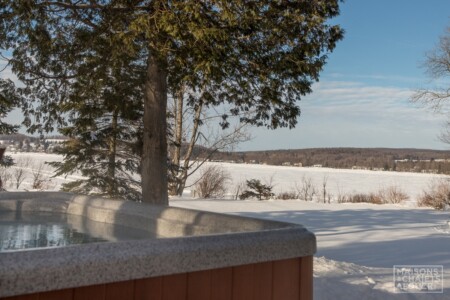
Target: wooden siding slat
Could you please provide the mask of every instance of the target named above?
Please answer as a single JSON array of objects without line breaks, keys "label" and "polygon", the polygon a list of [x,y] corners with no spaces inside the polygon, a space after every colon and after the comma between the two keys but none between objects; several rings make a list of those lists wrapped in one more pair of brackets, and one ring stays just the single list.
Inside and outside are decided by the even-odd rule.
[{"label": "wooden siding slat", "polygon": [[254,265],[254,300],[272,300],[272,286],[273,282],[272,273],[273,269],[272,262],[268,262],[264,263],[259,263]]},{"label": "wooden siding slat", "polygon": [[108,300],[133,300],[134,298],[134,282],[135,281],[131,280],[130,281],[114,282],[115,283],[106,284],[105,288],[106,288],[106,295],[105,299]]},{"label": "wooden siding slat", "polygon": [[101,285],[97,285],[84,287],[76,288],[74,290],[74,300],[105,300],[105,285],[103,284]]},{"label": "wooden siding slat", "polygon": [[273,261],[273,300],[298,300],[300,295],[299,291],[300,273],[300,262],[299,258],[293,258],[295,259],[290,259],[278,261]]},{"label": "wooden siding slat", "polygon": [[193,272],[188,273],[187,300],[211,300],[211,270],[205,271]]},{"label": "wooden siding slat", "polygon": [[232,287],[233,291],[233,295],[232,300],[252,300],[254,293],[254,264],[249,265],[245,265],[241,266],[233,267],[233,285]]},{"label": "wooden siding slat", "polygon": [[224,268],[211,270],[211,300],[231,300],[232,298],[233,271],[232,267],[227,267],[229,268]]},{"label": "wooden siding slat", "polygon": [[34,294],[22,295],[9,297],[1,298],[1,300],[38,300],[38,293]]},{"label": "wooden siding slat", "polygon": [[73,298],[73,289],[66,289],[62,290],[52,291],[39,293],[39,300],[72,300]]},{"label": "wooden siding slat", "polygon": [[162,300],[162,277],[156,277],[154,278],[150,278],[135,280],[135,284],[134,299],[137,300]]},{"label": "wooden siding slat", "polygon": [[300,295],[299,299],[302,300],[312,300],[313,298],[313,256],[306,256],[308,257],[304,257],[300,258]]},{"label": "wooden siding slat", "polygon": [[163,287],[162,300],[186,300],[187,292],[187,273],[179,274],[165,276],[163,278]]}]

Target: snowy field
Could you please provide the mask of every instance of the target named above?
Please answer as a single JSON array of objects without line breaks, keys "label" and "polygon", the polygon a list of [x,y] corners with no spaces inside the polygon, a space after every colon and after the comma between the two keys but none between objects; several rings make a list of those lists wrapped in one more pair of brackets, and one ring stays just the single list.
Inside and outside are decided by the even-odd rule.
[{"label": "snowy field", "polygon": [[[82,178],[79,174],[75,174],[64,176],[53,177],[54,173],[54,169],[45,162],[62,161],[62,155],[39,153],[16,153],[16,154],[7,152],[6,155],[10,156],[14,159],[15,165],[2,171],[7,172],[9,178],[5,181],[4,173],[2,177],[4,188],[9,191],[20,190],[32,190],[33,176],[42,164],[42,178],[46,180],[45,186],[46,184],[45,190],[55,191],[59,190],[61,186],[64,182],[77,180]],[[19,174],[20,170],[24,170],[23,180],[18,189],[16,188],[17,174]]]},{"label": "snowy field", "polygon": [[[443,178],[447,178],[447,176],[433,174],[411,173],[380,171],[339,169],[323,168],[293,167],[261,165],[245,164],[215,163],[209,163],[209,165],[215,165],[223,168],[230,175],[229,192],[233,193],[235,186],[249,179],[258,179],[265,183],[272,183],[275,194],[286,192],[294,191],[301,186],[304,179],[310,180],[317,190],[321,191],[324,181],[326,182],[326,191],[334,198],[338,197],[339,195],[363,193],[375,193],[379,190],[394,186],[399,188],[410,197],[411,202],[415,202],[418,196],[434,182]],[[201,169],[188,180],[188,185],[194,183],[201,174]]]},{"label": "snowy field", "polygon": [[[409,195],[411,200],[404,205],[341,204],[335,203],[327,204],[297,200],[239,201],[228,199],[210,200],[190,198],[188,189],[182,198],[172,198],[169,203],[174,206],[278,220],[302,224],[317,235],[318,251],[315,258],[314,273],[315,278],[314,287],[315,299],[450,299],[450,228],[447,223],[450,213],[415,207],[416,197],[434,181],[442,180],[443,176],[425,174],[326,169],[322,168],[304,168],[230,164],[219,164],[231,175],[230,195],[234,186],[247,179],[272,180],[276,193],[292,190],[304,177],[308,177],[319,188],[326,177],[329,194],[375,192],[381,188],[396,185]],[[394,293],[393,272],[392,265],[442,265],[444,269],[444,294]],[[60,160],[61,156],[41,154],[13,154],[15,161],[27,160],[27,165],[20,167],[29,172],[19,190],[30,189],[32,181],[32,171],[40,162]],[[80,177],[76,174],[66,177],[52,178],[48,189],[57,190],[63,181],[76,179]],[[46,175],[50,175],[53,171],[47,166],[44,170]],[[14,191],[15,187],[9,186],[7,190]]]}]

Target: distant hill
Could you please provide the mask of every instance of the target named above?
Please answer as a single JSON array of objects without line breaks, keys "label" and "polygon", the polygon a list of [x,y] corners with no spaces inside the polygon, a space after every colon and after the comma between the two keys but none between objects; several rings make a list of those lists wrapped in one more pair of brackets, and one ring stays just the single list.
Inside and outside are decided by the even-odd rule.
[{"label": "distant hill", "polygon": [[39,138],[31,136],[28,136],[24,134],[16,133],[18,134],[4,135],[0,135],[0,140],[15,141],[13,142],[20,141],[28,140],[31,141],[38,140]]},{"label": "distant hill", "polygon": [[214,154],[213,160],[230,161],[249,163],[256,163],[274,165],[289,165],[299,164],[303,166],[320,166],[334,168],[341,168],[348,169],[353,168],[360,169],[385,170],[423,172],[440,173],[450,174],[450,151],[444,150],[414,149],[369,148],[313,148],[309,149],[283,150],[259,151],[235,152],[219,152]]},{"label": "distant hill", "polygon": [[[348,169],[389,170],[394,171],[423,172],[445,174],[450,174],[450,150],[443,150],[396,148],[310,148],[308,149],[274,150],[261,151],[229,152],[216,152],[211,156],[211,160],[230,162],[243,163],[277,165],[294,165],[307,167],[318,166],[333,168]],[[26,140],[30,142],[37,142],[40,138],[21,134],[16,134],[12,135],[0,135],[0,140],[16,142],[22,142]],[[200,146],[195,146],[193,153],[193,157],[205,157],[210,153],[207,148]],[[64,140],[68,138],[59,135],[45,137],[46,140]],[[182,144],[182,156],[187,151],[187,144]]]}]

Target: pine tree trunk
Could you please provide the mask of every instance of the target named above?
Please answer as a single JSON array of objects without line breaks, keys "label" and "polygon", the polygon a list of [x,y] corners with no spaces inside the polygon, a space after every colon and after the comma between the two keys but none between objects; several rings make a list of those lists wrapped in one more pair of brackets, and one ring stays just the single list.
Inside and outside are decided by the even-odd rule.
[{"label": "pine tree trunk", "polygon": [[142,165],[142,186],[143,202],[164,205],[168,205],[167,166],[166,116],[167,98],[167,87],[165,66],[161,66],[155,57],[150,53],[148,60],[147,75],[144,94],[144,127],[143,142]]}]

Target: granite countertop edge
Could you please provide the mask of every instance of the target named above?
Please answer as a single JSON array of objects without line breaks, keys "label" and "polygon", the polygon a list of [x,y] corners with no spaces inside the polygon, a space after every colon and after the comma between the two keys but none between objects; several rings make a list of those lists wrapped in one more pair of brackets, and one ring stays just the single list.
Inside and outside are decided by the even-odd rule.
[{"label": "granite countertop edge", "polygon": [[272,261],[313,255],[316,251],[316,236],[300,225],[291,224],[289,227],[251,232],[230,233],[174,238],[169,238],[86,244],[64,247],[0,253],[0,297],[4,297],[84,286],[116,282],[174,274],[235,266],[268,261]]}]

